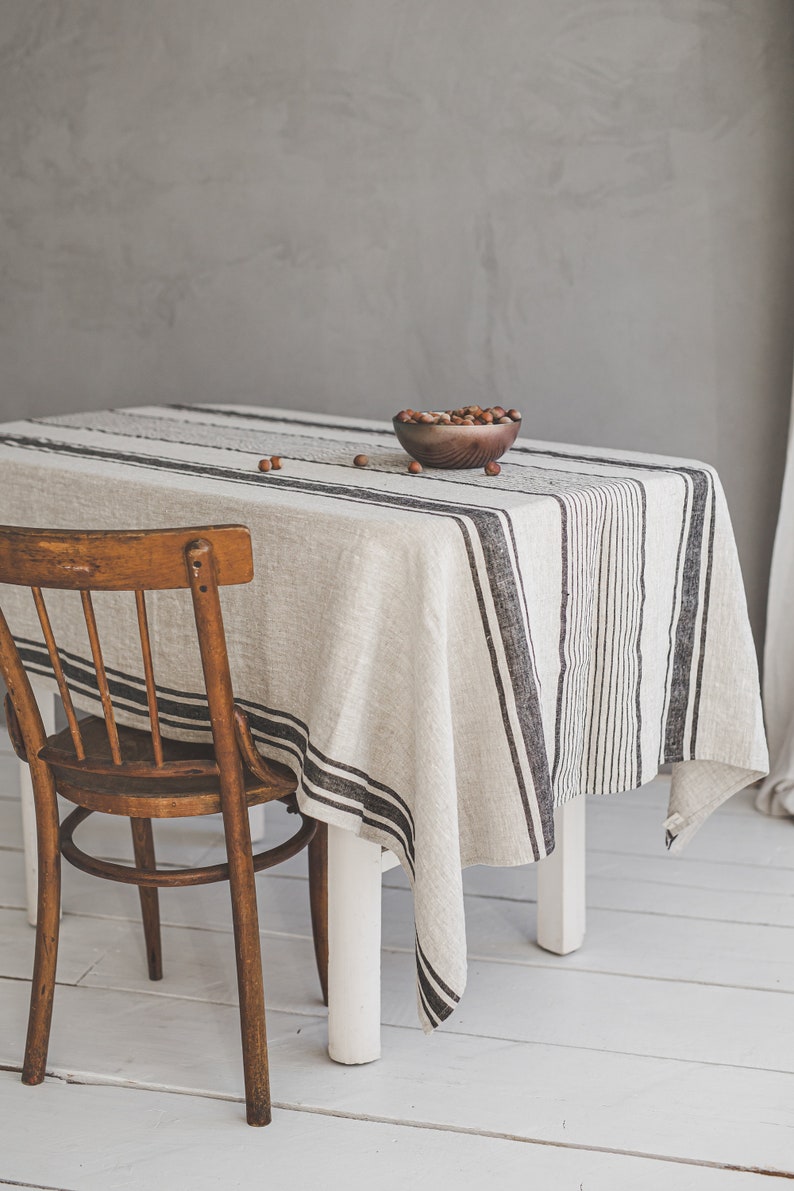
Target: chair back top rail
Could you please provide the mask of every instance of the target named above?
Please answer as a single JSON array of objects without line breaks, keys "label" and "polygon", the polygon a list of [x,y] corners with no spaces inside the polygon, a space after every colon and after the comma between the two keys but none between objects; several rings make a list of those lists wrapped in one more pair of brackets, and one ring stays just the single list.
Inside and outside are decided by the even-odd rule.
[{"label": "chair back top rail", "polygon": [[[249,582],[254,575],[250,533],[243,525],[140,531],[55,531],[0,526],[0,583],[30,586],[50,661],[64,706],[75,756],[72,762],[64,755],[66,765],[107,771],[108,764],[97,757],[86,757],[86,749],[41,589],[79,590],[113,768],[125,765],[91,595],[92,590],[134,592],[151,734],[154,769],[169,771],[174,763],[164,761],[152,654],[144,591],[191,588],[200,647],[211,704],[217,701],[221,690],[222,719],[227,721],[225,735],[233,735],[231,687],[220,606],[216,592],[219,586]],[[30,684],[12,680],[21,670],[19,655],[3,620],[4,634],[0,634],[0,668],[12,693],[15,717],[24,737],[35,722]],[[130,758],[129,763],[137,770],[149,770],[149,764]],[[35,740],[37,756],[44,741]]]},{"label": "chair back top rail", "polygon": [[158,590],[187,588],[191,585],[184,551],[195,539],[211,540],[218,586],[249,583],[253,577],[253,562],[249,530],[241,525],[218,526],[136,531],[63,531],[0,526],[0,583],[33,587],[78,590]]}]

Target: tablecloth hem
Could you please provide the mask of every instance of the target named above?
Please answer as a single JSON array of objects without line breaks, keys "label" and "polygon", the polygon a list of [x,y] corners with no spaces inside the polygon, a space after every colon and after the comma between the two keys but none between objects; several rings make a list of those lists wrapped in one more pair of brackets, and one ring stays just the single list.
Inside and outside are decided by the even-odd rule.
[{"label": "tablecloth hem", "polygon": [[[705,821],[719,806],[741,790],[767,775],[765,770],[744,769],[739,771],[733,781],[725,785],[717,794],[691,814],[685,815],[673,810],[662,824],[666,831],[666,841],[668,849],[672,855],[679,855],[694,836]],[[674,773],[682,765],[689,766],[696,763],[690,761],[674,765]],[[671,789],[671,808],[675,798],[675,791]]]}]

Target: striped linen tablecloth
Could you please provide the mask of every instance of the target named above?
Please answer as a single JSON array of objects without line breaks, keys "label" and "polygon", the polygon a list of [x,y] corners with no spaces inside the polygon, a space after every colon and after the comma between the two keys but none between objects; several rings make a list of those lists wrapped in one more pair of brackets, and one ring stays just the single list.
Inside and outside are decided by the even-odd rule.
[{"label": "striped linen tablecloth", "polygon": [[[354,831],[396,853],[414,889],[418,1007],[423,1027],[431,1029],[453,1012],[466,984],[466,952],[461,870],[471,864],[514,865],[541,859],[553,848],[553,807],[576,795],[618,793],[652,780],[663,762],[674,763],[666,837],[679,847],[723,800],[767,771],[755,656],[730,521],[718,477],[702,464],[636,454],[518,441],[495,478],[478,471],[405,472],[407,460],[386,423],[238,406],[181,405],[39,419],[0,426],[0,520],[14,524],[84,528],[157,527],[242,522],[252,530],[255,582],[223,593],[235,690],[264,753],[289,765],[299,775],[301,804],[311,815]],[[152,598],[151,618],[162,722],[176,736],[206,733],[199,659],[185,593],[159,593]],[[142,724],[146,703],[132,599],[113,593],[95,599],[114,695],[128,723]],[[74,593],[56,593],[52,616],[78,705],[97,711],[82,614]],[[30,593],[6,588],[1,594],[12,628],[35,672],[49,673]],[[261,474],[256,462],[272,453],[284,457],[282,470]],[[358,452],[370,456],[366,470],[352,465]]]}]

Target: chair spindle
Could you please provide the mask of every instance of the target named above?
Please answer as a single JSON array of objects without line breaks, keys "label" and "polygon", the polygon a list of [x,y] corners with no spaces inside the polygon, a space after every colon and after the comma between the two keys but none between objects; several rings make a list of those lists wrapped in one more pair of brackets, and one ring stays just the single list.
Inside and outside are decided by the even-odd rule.
[{"label": "chair spindle", "polygon": [[120,765],[122,761],[119,739],[104,663],[90,591],[83,589],[80,593],[98,686],[112,758],[115,764]]},{"label": "chair spindle", "polygon": [[153,667],[153,663],[144,591],[136,590],[135,595],[144,670],[154,758],[155,764],[160,767],[163,763],[163,751]]},{"label": "chair spindle", "polygon": [[71,737],[77,758],[82,760],[86,757],[82,736],[69,689],[67,684],[50,620],[41,589],[33,586],[31,589],[43,635],[66,715]]}]

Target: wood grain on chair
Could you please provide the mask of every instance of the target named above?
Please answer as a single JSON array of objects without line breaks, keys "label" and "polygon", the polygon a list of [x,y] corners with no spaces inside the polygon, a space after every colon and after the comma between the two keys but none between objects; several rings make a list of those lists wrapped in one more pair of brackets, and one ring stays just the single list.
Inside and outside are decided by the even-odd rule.
[{"label": "wood grain on chair", "polygon": [[[281,862],[310,844],[310,893],[315,946],[323,994],[327,996],[327,928],[325,828],[299,813],[295,796],[296,782],[289,770],[260,756],[245,715],[234,703],[219,592],[221,586],[250,582],[254,574],[250,535],[243,525],[146,531],[80,532],[0,527],[0,582],[30,587],[55,678],[66,712],[67,728],[47,738],[33,691],[5,617],[0,609],[0,669],[8,689],[5,706],[11,740],[18,755],[30,765],[36,810],[39,873],[37,938],[22,1081],[34,1085],[44,1079],[53,1005],[60,915],[60,855],[81,869],[103,878],[138,885],[150,979],[163,977],[157,889],[229,880],[237,966],[247,1118],[250,1125],[266,1125],[271,1119],[263,984],[254,872]],[[146,590],[190,589],[213,742],[205,745],[165,739],[161,732],[145,595]],[[129,591],[134,598],[149,719],[148,731],[117,724],[92,599],[92,591]],[[89,640],[102,716],[77,717],[43,594],[47,589],[66,589],[79,595]],[[226,842],[226,863],[196,868],[157,870],[151,819],[202,815],[221,812]],[[75,829],[94,812],[127,816],[131,824],[135,862],[132,867],[91,857],[74,842]],[[247,808],[274,800],[285,802],[301,819],[300,829],[286,842],[253,856]],[[56,793],[77,805],[60,825]]]}]

